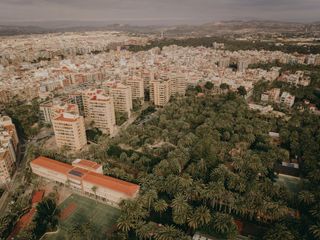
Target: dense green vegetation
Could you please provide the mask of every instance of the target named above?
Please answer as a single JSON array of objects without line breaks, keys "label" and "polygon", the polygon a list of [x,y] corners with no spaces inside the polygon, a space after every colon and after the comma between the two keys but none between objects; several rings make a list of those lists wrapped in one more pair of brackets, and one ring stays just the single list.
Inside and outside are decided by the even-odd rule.
[{"label": "dense green vegetation", "polygon": [[[122,205],[122,214],[118,222],[119,232],[114,235],[114,239],[145,237],[152,239],[186,239],[196,231],[227,238],[232,238],[238,234],[235,219],[256,228],[254,235],[259,239],[283,239],[284,235],[291,239],[316,239],[319,229],[317,223],[320,219],[318,212],[319,188],[320,124],[318,117],[308,113],[293,112],[292,118],[288,121],[259,115],[249,110],[244,99],[232,93],[221,96],[212,96],[196,97],[197,89],[189,89],[186,98],[173,100],[169,105],[155,113],[153,106],[145,109],[135,123],[119,136],[114,139],[103,142],[99,139],[99,145],[90,147],[89,151],[76,156],[67,156],[63,153],[57,153],[36,147],[31,153],[35,156],[42,155],[63,161],[70,158],[83,157],[103,163],[105,174],[140,184],[142,194],[134,201],[125,201]],[[276,183],[277,175],[274,174],[275,164],[295,158],[301,165],[301,175],[304,179],[301,192],[297,194]],[[273,145],[268,135],[269,131],[279,132],[281,139],[280,146]],[[76,235],[84,231],[81,226],[78,233],[75,228],[71,231]],[[292,217],[297,210],[301,217]]]},{"label": "dense green vegetation", "polygon": [[281,73],[289,71],[289,72],[293,73],[297,71],[307,71],[316,72],[320,71],[320,66],[316,66],[303,64],[293,63],[283,64],[278,61],[273,61],[275,62],[266,63],[262,62],[262,63],[253,64],[249,65],[249,68],[255,69],[256,68],[260,68],[268,71],[273,67],[281,67]]},{"label": "dense green vegetation", "polygon": [[7,213],[2,217],[0,219],[0,239],[5,239],[9,236],[15,225],[16,221],[18,217],[16,214]]},{"label": "dense green vegetation", "polygon": [[213,42],[225,43],[225,49],[230,51],[247,50],[258,50],[281,51],[287,53],[295,53],[295,52],[303,54],[316,54],[320,53],[320,45],[302,46],[291,44],[277,45],[273,42],[251,41],[244,41],[236,40],[228,38],[220,37],[199,37],[197,38],[176,39],[170,38],[151,41],[148,45],[143,46],[139,45],[132,45],[128,46],[128,50],[135,52],[140,51],[146,51],[156,47],[162,48],[166,46],[175,45],[186,47],[196,47],[201,46],[208,47],[212,47]]},{"label": "dense green vegetation", "polygon": [[58,216],[59,212],[56,205],[55,199],[50,197],[47,197],[37,205],[36,209],[36,213],[31,224],[26,228],[22,231],[21,231],[17,237],[17,239],[24,240],[29,240],[38,239],[43,236],[44,232],[51,231],[55,230],[58,223]]},{"label": "dense green vegetation", "polygon": [[101,137],[103,133],[102,132],[102,131],[97,128],[92,128],[94,129],[90,129],[86,130],[86,132],[87,140],[92,142],[97,143],[99,139],[99,137]]},{"label": "dense green vegetation", "polygon": [[11,233],[20,217],[26,213],[30,208],[30,204],[31,198],[30,194],[26,191],[26,186],[31,182],[21,182],[16,188],[14,192],[13,192],[11,196],[11,201],[15,203],[13,204],[9,204],[9,208],[0,218],[0,239],[7,239],[10,234]]},{"label": "dense green vegetation", "polygon": [[[303,113],[293,110],[289,120],[277,119],[250,111],[243,97],[247,94],[243,87],[239,87],[237,93],[227,93],[229,86],[223,83],[220,87],[225,94],[213,97],[210,93],[214,86],[208,82],[202,87],[189,88],[185,98],[173,98],[166,107],[157,111],[152,105],[144,109],[134,123],[118,136],[112,139],[105,139],[97,129],[88,130],[88,140],[99,143],[91,145],[88,151],[77,154],[69,154],[63,151],[58,153],[35,146],[30,153],[34,157],[41,155],[63,161],[68,159],[81,158],[91,159],[103,164],[105,174],[136,183],[141,186],[140,196],[135,201],[124,201],[121,206],[121,215],[118,221],[118,231],[112,239],[152,239],[156,240],[189,239],[194,232],[198,231],[218,237],[232,239],[238,235],[237,222],[249,224],[253,230],[243,234],[252,235],[257,239],[273,240],[288,239],[305,240],[320,239],[320,186],[320,118],[307,111]],[[294,72],[298,70],[310,71],[311,85],[307,87],[296,87],[277,81],[270,84],[262,79],[254,88],[253,99],[258,102],[262,92],[274,87],[278,87],[295,95],[299,103],[306,98],[320,107],[320,69],[302,65],[281,65],[274,63],[251,66],[269,69],[273,66],[281,66],[284,71]],[[277,182],[275,167],[283,161],[293,161],[300,163],[301,192],[293,192]],[[32,136],[27,126],[33,126],[37,119],[37,103],[33,102],[25,111],[17,105],[12,106],[7,110],[26,136]],[[22,233],[21,239],[35,238],[56,225],[55,208],[50,202],[43,210],[48,212],[49,219],[38,216],[30,227]],[[74,226],[69,233],[74,239],[91,231],[90,223]],[[0,229],[5,235],[12,228],[18,216],[8,216],[0,219],[3,225]],[[276,146],[267,134],[271,131],[280,133],[280,144]],[[203,97],[197,97],[198,92],[203,92]]]},{"label": "dense green vegetation", "polygon": [[123,112],[116,112],[115,115],[116,119],[116,123],[119,127],[120,126],[128,120],[128,114]]},{"label": "dense green vegetation", "polygon": [[13,122],[15,125],[20,136],[21,137],[27,138],[35,136],[38,132],[40,128],[36,125],[39,121],[39,106],[38,101],[34,100],[30,103],[20,102],[19,101],[15,102],[11,102],[11,103],[6,105],[5,109],[5,113],[10,117],[11,117]]},{"label": "dense green vegetation", "polygon": [[5,190],[2,188],[0,188],[0,199],[3,194]]},{"label": "dense green vegetation", "polygon": [[260,101],[261,94],[267,90],[269,90],[272,88],[280,88],[282,92],[285,91],[290,93],[296,97],[296,105],[301,105],[305,99],[314,104],[320,109],[320,66],[313,66],[301,64],[281,64],[277,62],[273,63],[263,63],[251,65],[250,68],[259,68],[269,70],[274,66],[281,67],[281,74],[284,74],[286,72],[294,73],[297,71],[303,71],[310,76],[311,82],[309,86],[294,86],[282,81],[275,81],[271,83],[271,84],[263,80],[263,79],[254,86],[253,94],[253,98],[256,102]]},{"label": "dense green vegetation", "polygon": [[320,157],[320,121],[318,116],[306,113],[297,113],[288,123],[279,125],[281,140],[281,146],[289,151],[292,159],[296,158],[300,164],[301,168],[301,174],[304,179],[303,186],[303,190],[296,196],[295,207],[300,210],[301,217],[300,222],[296,223],[301,235],[297,239],[320,239],[320,228],[319,224],[320,218],[320,210],[319,206],[320,196],[320,186],[319,188],[320,179],[319,175],[320,171],[319,161]]},{"label": "dense green vegetation", "polygon": [[[103,164],[105,174],[140,184],[141,188],[141,195],[135,201],[124,201],[121,206],[122,213],[118,221],[119,230],[112,239],[188,239],[196,230],[216,236],[233,239],[238,233],[236,221],[240,221],[251,226],[256,231],[243,233],[253,235],[258,239],[291,239],[319,239],[320,223],[319,191],[320,125],[319,117],[306,112],[302,113],[293,111],[290,121],[260,115],[249,110],[245,101],[240,95],[242,90],[238,90],[238,94],[230,93],[219,96],[213,96],[206,94],[202,97],[196,97],[198,90],[189,89],[185,98],[175,98],[164,108],[157,111],[152,106],[142,111],[141,116],[119,136],[113,139],[98,139],[99,145],[90,146],[89,151],[70,156],[65,153],[57,153],[36,147],[32,152],[33,156],[44,155],[61,161],[81,157],[94,160]],[[302,181],[302,191],[298,193],[293,192],[276,182],[275,166],[283,161],[289,161],[293,159],[300,164]],[[269,131],[280,132],[280,146],[274,145],[268,134]],[[79,230],[73,229],[75,235],[85,233],[82,225]],[[228,85],[220,88],[227,89]],[[208,84],[206,89],[212,88]]]},{"label": "dense green vegetation", "polygon": [[[55,229],[58,222],[58,216],[59,212],[56,208],[55,198],[53,194],[46,198],[41,202],[37,206],[35,215],[31,223],[22,230],[15,238],[21,240],[29,240],[38,239],[46,232]],[[0,219],[0,239],[7,239],[11,232],[12,232],[20,217],[30,211],[30,198],[24,198],[21,192],[19,200],[15,200],[15,206],[11,206],[11,211],[7,213],[2,217]],[[21,203],[20,198],[22,201]]]},{"label": "dense green vegetation", "polygon": [[268,82],[263,79],[261,80],[254,85],[253,92],[253,96],[252,96],[254,101],[257,102],[259,102],[261,99],[261,95],[266,91],[270,89],[269,84],[269,82]]},{"label": "dense green vegetation", "polygon": [[[248,110],[244,99],[233,94],[217,97],[207,96],[199,98],[189,93],[187,98],[175,100],[147,121],[130,126],[120,137],[113,140],[107,151],[107,157],[99,158],[105,165],[106,174],[139,183],[141,187],[141,195],[136,201],[125,201],[122,205],[122,214],[118,222],[119,232],[117,239],[126,236],[132,239],[136,237],[154,239],[187,239],[195,230],[223,237],[232,238],[237,235],[236,220],[252,224],[258,229],[257,238],[272,239],[282,239],[284,235],[292,239],[315,239],[318,229],[317,223],[320,219],[318,215],[319,181],[318,175],[319,165],[320,121],[317,117],[307,113],[296,113],[289,123],[283,120],[260,116]],[[275,165],[283,161],[288,161],[293,158],[298,160],[302,168],[301,175],[305,179],[302,192],[295,194],[284,187],[275,183],[277,177],[274,173]],[[281,132],[281,147],[273,145],[268,136],[269,131]],[[300,211],[301,218],[293,217],[295,211]]]},{"label": "dense green vegetation", "polygon": [[71,240],[88,239],[88,240],[92,239],[93,240],[93,238],[92,236],[94,232],[94,228],[90,222],[85,222],[87,223],[76,224],[71,227],[68,232],[68,239]]}]

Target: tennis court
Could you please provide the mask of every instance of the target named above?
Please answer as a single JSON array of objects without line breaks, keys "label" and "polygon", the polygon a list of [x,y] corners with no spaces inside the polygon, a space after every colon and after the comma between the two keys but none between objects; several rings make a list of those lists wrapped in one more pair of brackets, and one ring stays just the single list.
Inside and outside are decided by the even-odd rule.
[{"label": "tennis court", "polygon": [[116,221],[120,214],[120,211],[117,209],[108,205],[97,202],[96,201],[76,194],[73,194],[68,198],[59,206],[60,211],[60,228],[58,233],[56,234],[45,237],[44,239],[51,240],[62,240],[67,239],[67,231],[72,228],[73,225],[80,224],[90,222],[95,230],[95,234],[94,239],[106,239],[105,234],[111,230],[115,227]]}]

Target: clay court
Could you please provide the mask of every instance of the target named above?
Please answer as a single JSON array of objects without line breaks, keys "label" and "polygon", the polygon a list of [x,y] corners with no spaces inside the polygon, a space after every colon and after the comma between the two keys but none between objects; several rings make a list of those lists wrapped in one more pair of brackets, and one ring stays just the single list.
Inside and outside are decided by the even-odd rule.
[{"label": "clay court", "polygon": [[60,228],[57,234],[51,235],[43,238],[49,240],[62,240],[67,239],[67,229],[70,229],[73,225],[77,224],[86,223],[90,220],[95,229],[96,235],[94,239],[106,239],[103,234],[108,232],[115,226],[117,218],[119,217],[120,211],[117,209],[107,205],[99,203],[94,200],[74,194],[67,198],[59,207],[60,211]]},{"label": "clay court", "polygon": [[73,214],[77,207],[77,205],[73,202],[72,202],[62,210],[60,214],[60,221],[64,221],[70,216]]}]

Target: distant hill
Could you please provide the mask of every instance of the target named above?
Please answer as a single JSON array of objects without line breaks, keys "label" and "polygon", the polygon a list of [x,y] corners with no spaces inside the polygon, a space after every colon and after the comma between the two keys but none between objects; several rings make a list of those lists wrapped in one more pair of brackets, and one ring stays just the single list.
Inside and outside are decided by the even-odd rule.
[{"label": "distant hill", "polygon": [[111,25],[103,24],[99,24],[77,23],[77,25],[68,23],[64,24],[60,23],[58,24],[51,24],[43,26],[39,26],[27,25],[23,26],[15,25],[0,25],[0,36],[26,35],[27,34],[43,34],[47,33],[68,32],[73,32],[96,31],[121,31],[128,32],[145,34],[146,33],[155,33],[161,31],[162,26],[135,26],[120,24],[109,24]]},{"label": "distant hill", "polygon": [[199,35],[213,34],[246,33],[250,32],[273,33],[302,32],[307,29],[310,31],[320,31],[320,22],[308,23],[283,22],[275,21],[263,21],[259,20],[241,21],[232,20],[232,21],[211,22],[200,25],[179,25],[173,26],[155,25],[147,26],[149,25],[144,25],[137,26],[125,24],[110,24],[103,22],[56,21],[46,22],[9,23],[0,25],[0,35],[15,35],[32,34],[75,31],[79,32],[84,31],[105,31],[109,30],[130,32],[143,34],[146,33],[158,33],[164,30],[169,35],[185,35],[183,34],[192,35],[196,34]]}]

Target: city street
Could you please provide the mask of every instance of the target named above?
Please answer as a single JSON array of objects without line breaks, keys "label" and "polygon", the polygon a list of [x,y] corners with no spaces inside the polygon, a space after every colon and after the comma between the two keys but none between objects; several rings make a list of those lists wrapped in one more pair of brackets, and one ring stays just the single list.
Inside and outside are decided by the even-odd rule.
[{"label": "city street", "polygon": [[32,140],[26,141],[22,141],[20,142],[19,151],[18,155],[19,155],[17,163],[17,168],[12,178],[12,182],[8,185],[6,190],[2,196],[0,200],[0,217],[4,215],[7,209],[9,202],[10,204],[11,197],[18,187],[19,187],[23,180],[23,174],[26,167],[27,161],[28,147],[33,145],[53,135],[52,131],[40,131],[38,135],[33,138]]}]

